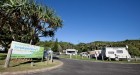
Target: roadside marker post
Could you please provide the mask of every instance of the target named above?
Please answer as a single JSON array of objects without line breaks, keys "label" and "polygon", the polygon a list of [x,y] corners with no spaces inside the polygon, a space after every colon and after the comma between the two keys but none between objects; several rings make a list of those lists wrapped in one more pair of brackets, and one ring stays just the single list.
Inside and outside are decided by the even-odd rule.
[{"label": "roadside marker post", "polygon": [[137,61],[137,57],[135,55],[135,61]]},{"label": "roadside marker post", "polygon": [[76,55],[76,60],[77,58],[77,53]]},{"label": "roadside marker post", "polygon": [[91,59],[90,54],[88,54],[89,59]]},{"label": "roadside marker post", "polygon": [[104,61],[104,56],[102,54],[102,61]]},{"label": "roadside marker post", "polygon": [[70,54],[70,60],[72,58],[72,54]]}]

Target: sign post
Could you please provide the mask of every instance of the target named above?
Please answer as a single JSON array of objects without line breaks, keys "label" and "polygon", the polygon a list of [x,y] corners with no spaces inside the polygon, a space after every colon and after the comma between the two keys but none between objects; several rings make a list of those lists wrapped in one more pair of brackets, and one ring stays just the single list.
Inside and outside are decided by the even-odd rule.
[{"label": "sign post", "polygon": [[12,51],[12,49],[9,49],[8,52],[5,63],[4,67],[7,68],[9,67],[11,57]]},{"label": "sign post", "polygon": [[48,52],[50,55],[50,60],[52,64],[53,61],[53,50],[52,52],[51,47],[48,51]]}]

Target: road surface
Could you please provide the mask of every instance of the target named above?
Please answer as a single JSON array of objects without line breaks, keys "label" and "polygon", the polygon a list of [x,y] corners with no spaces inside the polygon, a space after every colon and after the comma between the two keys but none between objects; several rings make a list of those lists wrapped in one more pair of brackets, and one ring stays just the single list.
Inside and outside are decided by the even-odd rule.
[{"label": "road surface", "polygon": [[140,75],[140,64],[125,64],[109,63],[96,62],[84,61],[79,60],[63,59],[59,59],[65,64],[61,67],[50,71],[43,72],[32,74],[27,74],[30,75]]}]

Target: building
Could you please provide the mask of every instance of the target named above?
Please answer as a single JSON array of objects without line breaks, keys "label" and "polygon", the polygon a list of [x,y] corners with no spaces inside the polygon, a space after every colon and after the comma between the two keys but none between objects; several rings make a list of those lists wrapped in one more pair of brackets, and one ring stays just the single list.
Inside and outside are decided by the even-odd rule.
[{"label": "building", "polygon": [[102,50],[93,50],[95,51],[91,51],[87,52],[92,56],[90,57],[99,57],[101,53]]}]

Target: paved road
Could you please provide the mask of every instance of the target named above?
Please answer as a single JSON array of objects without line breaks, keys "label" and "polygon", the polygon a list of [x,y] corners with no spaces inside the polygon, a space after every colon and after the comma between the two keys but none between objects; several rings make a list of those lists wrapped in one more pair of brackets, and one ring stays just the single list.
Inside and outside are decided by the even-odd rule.
[{"label": "paved road", "polygon": [[33,74],[30,75],[140,75],[140,64],[121,64],[109,63],[93,62],[86,61],[76,60],[64,59],[62,59],[60,60],[64,62],[64,65],[61,67],[60,68],[49,71],[39,73]]}]

